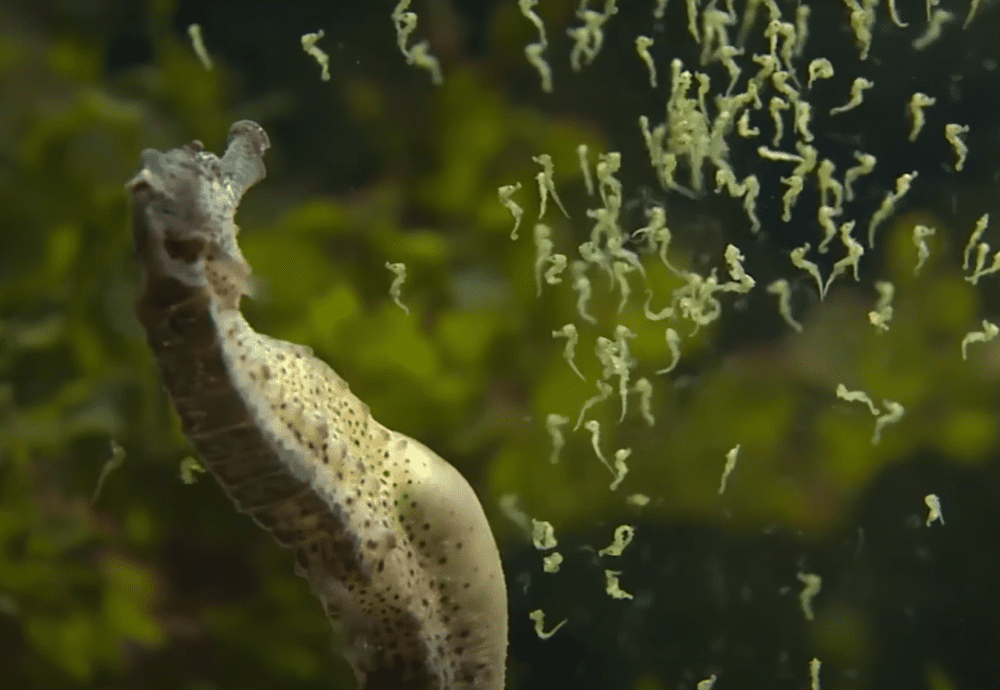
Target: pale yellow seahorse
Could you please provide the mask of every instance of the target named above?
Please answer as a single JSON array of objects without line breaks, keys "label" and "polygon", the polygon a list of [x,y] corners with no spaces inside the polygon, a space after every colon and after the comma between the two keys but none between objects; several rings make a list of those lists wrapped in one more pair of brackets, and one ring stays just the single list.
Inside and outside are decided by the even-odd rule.
[{"label": "pale yellow seahorse", "polygon": [[145,273],[137,311],[186,434],[234,504],[271,533],[278,543],[294,550],[297,572],[307,579],[343,638],[346,656],[364,690],[503,690],[507,644],[507,595],[498,549],[480,503],[469,484],[452,466],[427,447],[376,422],[345,381],[304,347],[256,333],[239,312],[240,298],[251,291],[251,271],[236,242],[235,210],[244,192],[265,176],[262,154],[269,146],[268,136],[258,124],[242,120],[231,127],[227,150],[221,160],[197,142],[166,152],[144,150],[139,173],[126,185],[133,198],[132,223],[136,257]]}]

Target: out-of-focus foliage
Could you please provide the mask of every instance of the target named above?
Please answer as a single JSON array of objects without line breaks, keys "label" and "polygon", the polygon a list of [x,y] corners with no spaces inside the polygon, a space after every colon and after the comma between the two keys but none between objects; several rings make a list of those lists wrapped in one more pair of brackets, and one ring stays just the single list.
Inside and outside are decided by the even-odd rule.
[{"label": "out-of-focus foliage", "polygon": [[[589,231],[588,199],[576,160],[577,144],[606,152],[627,138],[598,117],[617,104],[593,102],[594,112],[574,110],[587,80],[571,81],[561,108],[536,108],[522,93],[537,78],[522,62],[534,30],[508,2],[485,22],[494,52],[476,58],[448,55],[445,84],[434,90],[396,54],[387,8],[378,56],[396,61],[374,73],[335,67],[334,81],[311,83],[302,100],[334,90],[352,129],[335,142],[344,158],[370,156],[375,173],[358,183],[317,190],[299,178],[282,145],[282,112],[306,105],[283,93],[243,98],[241,66],[218,58],[213,72],[205,71],[175,28],[171,2],[149,4],[150,63],[107,76],[101,35],[67,29],[48,30],[0,9],[0,93],[7,94],[0,115],[0,206],[4,213],[0,275],[0,651],[4,682],[18,688],[338,687],[349,675],[331,652],[329,627],[285,554],[231,507],[209,479],[180,481],[181,463],[192,451],[181,436],[131,311],[139,277],[129,258],[128,212],[122,189],[143,148],[171,148],[195,138],[218,151],[230,122],[246,116],[276,125],[269,178],[248,196],[239,216],[243,253],[267,287],[263,299],[245,305],[252,324],[270,335],[310,345],[344,377],[381,422],[430,444],[473,480],[509,552],[527,540],[497,508],[499,497],[512,494],[528,515],[551,521],[560,535],[628,521],[692,523],[749,532],[775,524],[817,539],[851,526],[856,505],[883,471],[915,455],[929,453],[957,465],[976,467],[991,459],[1000,432],[996,411],[1000,355],[993,345],[974,347],[963,362],[959,343],[987,314],[981,295],[957,270],[968,229],[944,217],[899,216],[881,234],[886,249],[868,261],[860,286],[845,280],[819,305],[796,292],[804,333],[788,336],[771,299],[725,300],[723,321],[684,339],[681,369],[667,377],[654,374],[669,362],[662,323],[644,319],[639,288],[621,317],[603,275],[593,280],[596,327],[580,322],[569,278],[535,296],[531,229],[538,212],[532,155],[551,154],[569,221],[548,209],[557,248],[569,254]],[[549,464],[548,413],[576,418],[599,370],[592,343],[620,323],[635,331],[636,373],[654,382],[652,429],[643,422],[635,395],[622,425],[617,394],[591,411],[601,423],[604,454],[630,447],[629,474],[615,493],[584,432],[568,433],[561,463]],[[741,215],[721,206],[677,214],[675,263],[699,267],[724,265],[713,243],[750,242]],[[872,650],[867,618],[856,606],[835,601],[820,616],[812,639],[833,659],[861,665]],[[835,399],[839,382],[903,404],[907,415],[872,445],[873,418],[864,407]],[[893,281],[897,288],[892,328],[882,333],[868,324],[875,277]],[[551,332],[571,321],[581,328],[576,360],[588,382],[575,377]],[[928,263],[916,279],[912,228],[918,221],[940,228]],[[497,199],[497,187],[521,181],[521,240],[511,242],[512,217]],[[290,36],[291,45],[265,53],[290,74],[315,73]],[[778,260],[759,261],[758,285],[791,272],[785,248],[765,246]],[[408,266],[402,294],[409,316],[391,302],[387,260]],[[652,256],[646,263],[653,294],[667,295],[678,281]],[[574,4],[563,0],[538,10],[552,27],[566,27]],[[726,452],[738,443],[742,454],[723,498],[717,493]],[[720,346],[727,319],[755,325],[743,343]],[[643,659],[636,688],[669,687]],[[125,451],[90,502],[115,442]],[[638,491],[653,499],[641,512],[624,501]],[[639,186],[625,192],[635,210],[648,202]],[[931,686],[951,687],[946,675],[933,667]]]},{"label": "out-of-focus foliage", "polygon": [[[252,571],[253,531],[232,532],[239,520],[217,520],[218,493],[179,489],[176,466],[185,447],[131,311],[139,273],[132,267],[123,183],[132,173],[141,147],[166,147],[196,137],[218,146],[233,117],[223,100],[225,72],[206,73],[193,63],[186,48],[167,33],[166,13],[152,19],[157,65],[109,81],[104,74],[104,47],[98,37],[77,31],[47,32],[7,8],[0,13],[0,92],[5,93],[0,126],[0,203],[4,210],[3,249],[0,253],[0,382],[0,643],[5,687],[26,688],[124,685],[134,687],[142,675],[158,675],[150,655],[197,640],[207,627],[218,628],[217,640],[232,639],[235,658],[249,651],[242,624],[227,623],[225,606],[234,594],[205,596],[234,580],[225,570],[181,584],[169,572],[198,545],[225,542],[232,569]],[[321,661],[277,650],[261,656],[274,664],[276,675],[313,679]],[[270,632],[289,624],[288,640],[326,637],[326,623],[309,616],[311,624],[283,615]],[[308,597],[288,575],[279,581],[268,580],[291,611],[306,609]],[[202,622],[190,620],[190,609],[177,601],[207,603]],[[118,462],[109,463],[114,443],[125,449]],[[203,573],[213,565],[200,563],[192,571]],[[199,534],[189,545],[182,535]]]}]

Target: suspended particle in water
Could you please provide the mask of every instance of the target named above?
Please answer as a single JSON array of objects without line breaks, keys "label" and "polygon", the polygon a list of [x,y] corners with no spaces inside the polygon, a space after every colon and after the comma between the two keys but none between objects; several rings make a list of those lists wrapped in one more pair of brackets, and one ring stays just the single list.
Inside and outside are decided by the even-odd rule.
[{"label": "suspended particle in water", "polygon": [[718,491],[720,495],[724,493],[726,488],[729,477],[735,468],[740,453],[741,445],[739,443],[726,453],[726,460]]},{"label": "suspended particle in water", "polygon": [[92,497],[92,503],[96,503],[99,497],[107,477],[114,471],[121,467],[125,458],[125,452],[121,445],[115,440],[111,440],[110,444],[111,452],[111,457],[107,460],[103,466],[94,491]]}]

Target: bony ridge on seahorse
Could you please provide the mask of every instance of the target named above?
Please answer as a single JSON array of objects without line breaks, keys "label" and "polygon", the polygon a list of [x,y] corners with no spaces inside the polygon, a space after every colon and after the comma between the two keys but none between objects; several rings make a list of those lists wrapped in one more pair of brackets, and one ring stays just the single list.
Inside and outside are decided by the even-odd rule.
[{"label": "bony ridge on seahorse", "polygon": [[226,151],[221,160],[197,142],[169,151],[144,150],[139,173],[126,185],[133,198],[132,223],[136,258],[143,268],[143,287],[136,309],[185,433],[234,504],[295,552],[296,571],[306,579],[342,635],[348,657],[363,690],[503,690],[507,640],[507,596],[498,550],[479,500],[465,479],[448,463],[424,445],[379,424],[338,375],[307,348],[254,332],[239,310],[241,296],[251,293],[251,271],[237,244],[234,214],[242,195],[265,175],[262,157],[270,142],[261,126],[245,120],[232,125]]}]

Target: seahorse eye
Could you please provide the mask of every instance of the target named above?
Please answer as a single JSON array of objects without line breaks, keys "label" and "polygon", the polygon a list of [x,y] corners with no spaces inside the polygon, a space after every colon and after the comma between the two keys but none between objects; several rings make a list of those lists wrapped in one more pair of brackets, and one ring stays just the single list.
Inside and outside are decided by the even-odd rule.
[{"label": "seahorse eye", "polygon": [[205,248],[205,241],[195,238],[181,238],[174,235],[168,229],[163,244],[164,248],[168,256],[172,259],[182,261],[189,264],[196,262],[200,258]]}]

